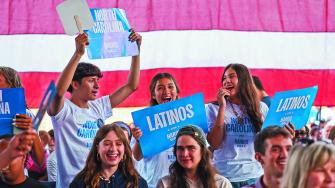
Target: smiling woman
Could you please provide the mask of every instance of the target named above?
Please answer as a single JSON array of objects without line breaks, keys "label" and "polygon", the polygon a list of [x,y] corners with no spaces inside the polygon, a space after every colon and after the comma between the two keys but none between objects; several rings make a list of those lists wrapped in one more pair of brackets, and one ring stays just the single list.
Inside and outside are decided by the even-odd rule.
[{"label": "smiling woman", "polygon": [[117,187],[147,188],[147,183],[138,173],[135,169],[132,159],[132,155],[128,140],[123,131],[118,125],[113,123],[109,125],[105,125],[99,129],[93,142],[93,146],[90,151],[84,168],[75,178],[70,185],[70,188],[84,188],[89,187],[94,188],[103,187],[107,187],[111,184]]},{"label": "smiling woman", "polygon": [[319,188],[324,187],[331,188],[335,187],[335,146],[332,144],[328,144],[324,142],[319,141],[308,145],[300,144],[296,144],[291,151],[289,155],[288,162],[285,168],[284,175],[282,181],[282,188],[293,188],[297,187],[302,188]]},{"label": "smiling woman", "polygon": [[211,162],[211,152],[207,149],[206,144],[206,139],[202,130],[195,126],[192,125],[181,128],[178,132],[176,138],[176,142],[174,146],[174,155],[176,156],[176,160],[171,165],[169,169],[169,175],[161,178],[157,185],[157,188],[172,188],[176,187],[181,188],[185,188],[189,187],[194,188],[231,188],[232,186],[228,180],[224,177],[220,175],[216,174],[216,171]]},{"label": "smiling woman", "polygon": [[[135,142],[133,149],[133,154],[135,159],[139,161],[139,160],[143,159],[141,162],[144,164],[137,167],[143,176],[148,182],[149,188],[154,188],[160,178],[168,174],[168,170],[169,166],[175,158],[173,154],[173,147],[169,148],[162,152],[150,157],[144,158],[143,157],[141,149],[139,142]],[[176,100],[178,99],[180,92],[179,87],[174,77],[169,73],[157,73],[151,80],[149,90],[150,88],[150,106],[158,105],[161,104]],[[142,132],[137,124],[136,127],[132,129],[132,134],[137,141],[142,136]],[[153,126],[152,129],[156,129],[160,126],[157,126],[152,123]],[[183,109],[185,116],[182,118],[186,118],[186,109]],[[160,118],[157,113],[157,118]],[[178,122],[181,119],[178,117]],[[154,119],[156,120],[160,121],[160,119]],[[190,112],[187,113],[190,115]],[[178,116],[178,113],[176,115]]]},{"label": "smiling woman", "polygon": [[214,150],[214,155],[213,162],[220,174],[228,178],[232,183],[235,188],[255,183],[256,179],[262,175],[262,169],[259,163],[255,160],[254,155],[253,141],[256,134],[261,130],[262,122],[268,110],[266,104],[261,102],[257,96],[256,90],[249,71],[245,65],[241,64],[228,64],[224,70],[221,81],[222,86],[217,93],[217,101],[209,104],[206,109],[209,131],[207,138],[209,143]]}]

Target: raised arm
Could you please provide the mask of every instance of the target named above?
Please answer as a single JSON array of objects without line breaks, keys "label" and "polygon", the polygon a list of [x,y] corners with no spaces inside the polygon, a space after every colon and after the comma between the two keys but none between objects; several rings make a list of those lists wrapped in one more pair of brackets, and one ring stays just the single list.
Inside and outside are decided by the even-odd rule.
[{"label": "raised arm", "polygon": [[[130,69],[127,83],[120,88],[109,96],[112,108],[116,106],[122,102],[137,89],[139,83],[140,73],[140,54],[132,57],[131,65]],[[140,48],[142,40],[142,36],[137,33],[133,31],[132,31],[128,39],[132,42],[136,41],[140,52]]]},{"label": "raised arm", "polygon": [[226,104],[226,100],[223,96],[227,95],[227,91],[224,89],[220,88],[217,95],[217,98],[219,105],[218,113],[216,119],[215,123],[213,127],[209,132],[207,136],[207,139],[209,143],[214,150],[218,148],[221,144],[225,137],[225,132],[224,117]]},{"label": "raised arm", "polygon": [[75,40],[76,44],[76,50],[73,55],[69,62],[61,74],[57,81],[56,86],[56,93],[55,97],[48,110],[48,114],[52,116],[56,115],[62,108],[64,104],[64,96],[67,90],[70,85],[74,75],[76,69],[79,62],[81,58],[85,52],[85,47],[88,42],[88,38],[87,34],[83,33],[78,35]]}]

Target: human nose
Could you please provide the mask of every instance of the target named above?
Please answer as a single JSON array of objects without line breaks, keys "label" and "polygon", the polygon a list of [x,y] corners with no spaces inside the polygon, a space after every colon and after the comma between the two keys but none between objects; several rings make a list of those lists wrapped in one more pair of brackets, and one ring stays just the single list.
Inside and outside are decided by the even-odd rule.
[{"label": "human nose", "polygon": [[286,149],[282,149],[281,153],[280,151],[281,158],[287,158],[288,156],[289,151],[285,148]]},{"label": "human nose", "polygon": [[163,92],[163,94],[168,94],[169,92],[169,88],[168,87],[164,87]]},{"label": "human nose", "polygon": [[189,153],[187,149],[185,149],[181,151],[181,156],[183,157],[187,157]]},{"label": "human nose", "polygon": [[99,81],[95,80],[97,81],[94,81],[94,88],[99,89]]},{"label": "human nose", "polygon": [[335,172],[331,169],[327,170],[326,170],[325,174],[326,176],[325,181],[327,182],[331,182],[335,183]]}]

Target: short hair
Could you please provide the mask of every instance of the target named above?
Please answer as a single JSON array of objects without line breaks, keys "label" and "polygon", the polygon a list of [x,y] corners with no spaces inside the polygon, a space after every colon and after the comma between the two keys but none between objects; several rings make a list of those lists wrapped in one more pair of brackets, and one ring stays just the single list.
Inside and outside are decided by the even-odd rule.
[{"label": "short hair", "polygon": [[17,71],[12,68],[3,66],[0,66],[0,74],[2,74],[6,80],[6,81],[10,87],[11,88],[22,88],[23,86],[21,80]]},{"label": "short hair", "polygon": [[261,131],[256,134],[254,142],[254,148],[255,152],[258,152],[264,155],[265,153],[265,143],[266,139],[273,138],[278,136],[282,136],[286,138],[290,138],[291,134],[284,128],[277,126],[271,126],[261,130]]},{"label": "short hair", "polygon": [[258,77],[256,76],[252,76],[253,81],[255,85],[258,90],[264,90],[263,84],[262,83]]},{"label": "short hair", "polygon": [[310,145],[296,144],[290,152],[286,166],[283,174],[284,174],[282,181],[282,188],[302,187],[306,187],[306,184],[308,177],[309,172],[322,166],[326,163],[330,161],[330,160],[335,161],[335,145],[326,143],[321,141],[317,141]]},{"label": "short hair", "polygon": [[[77,67],[75,71],[74,75],[72,79],[72,81],[79,81],[77,82],[81,83],[82,78],[89,76],[96,76],[100,78],[103,76],[100,69],[96,66],[90,63],[82,62],[80,62]],[[67,91],[69,91],[70,93],[74,90],[73,89],[72,85],[70,85]]]}]

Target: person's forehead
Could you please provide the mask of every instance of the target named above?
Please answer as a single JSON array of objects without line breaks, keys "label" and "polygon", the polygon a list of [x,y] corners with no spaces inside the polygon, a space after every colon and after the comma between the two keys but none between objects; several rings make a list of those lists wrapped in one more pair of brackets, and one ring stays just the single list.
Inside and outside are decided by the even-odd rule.
[{"label": "person's forehead", "polygon": [[224,76],[228,76],[231,75],[236,74],[236,71],[234,69],[230,68],[229,69],[228,68],[224,74]]},{"label": "person's forehead", "polygon": [[97,76],[93,75],[94,76],[86,76],[82,78],[84,79],[101,79]]},{"label": "person's forehead", "polygon": [[157,86],[162,85],[168,85],[172,84],[173,85],[174,84],[173,80],[172,80],[168,78],[162,78],[158,80],[156,84]]},{"label": "person's forehead", "polygon": [[282,136],[283,135],[279,135],[274,137],[269,138],[268,137],[265,141],[266,146],[281,145],[285,146],[292,145],[292,140],[290,138]]},{"label": "person's forehead", "polygon": [[198,145],[197,141],[191,136],[189,135],[183,135],[179,137],[177,141],[177,144],[175,145],[180,146],[187,146],[194,145]]}]

